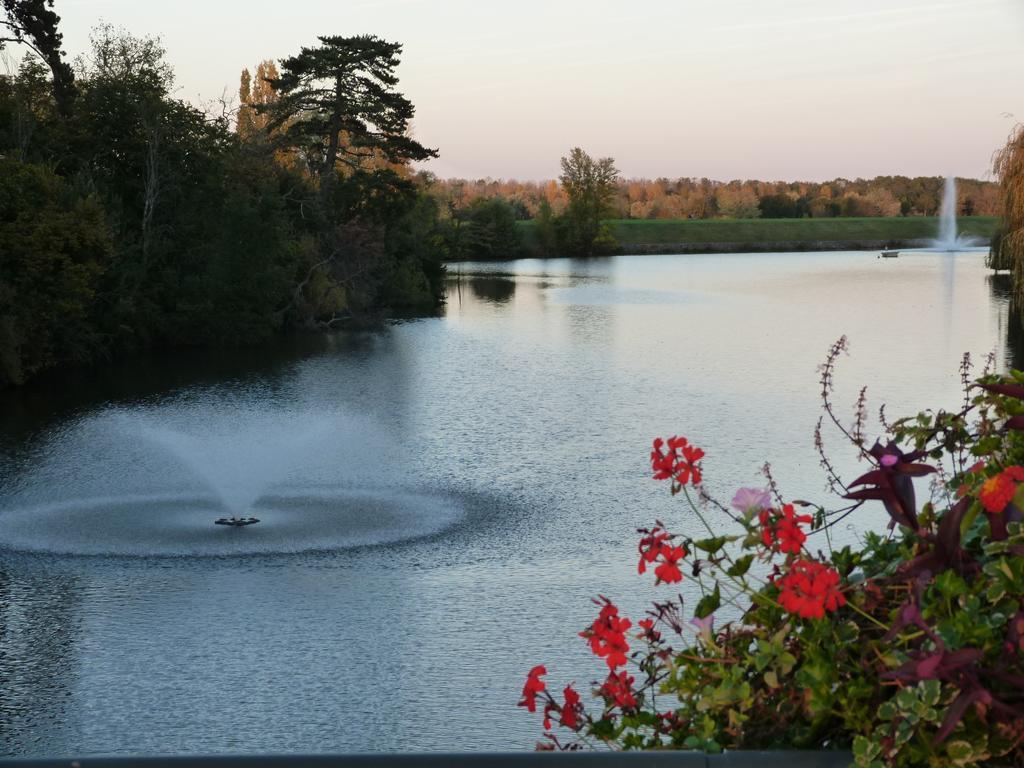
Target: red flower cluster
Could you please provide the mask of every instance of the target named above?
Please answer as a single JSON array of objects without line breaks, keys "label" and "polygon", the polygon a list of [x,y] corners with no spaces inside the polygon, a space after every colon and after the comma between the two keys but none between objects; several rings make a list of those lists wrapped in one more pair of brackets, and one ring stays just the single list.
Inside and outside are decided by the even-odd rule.
[{"label": "red flower cluster", "polygon": [[670,542],[674,536],[666,531],[661,522],[657,521],[653,529],[638,529],[638,532],[644,534],[638,545],[640,556],[638,564],[638,573],[642,574],[646,572],[647,564],[659,562],[655,572],[657,578],[656,583],[677,583],[682,581],[682,574],[678,564],[688,554],[683,546],[673,546]]},{"label": "red flower cluster", "polygon": [[559,720],[560,724],[575,730],[579,728],[583,709],[579,695],[569,684],[563,691],[564,702],[560,707],[552,700],[545,705],[543,726],[546,730],[550,730],[552,726],[550,715],[555,712],[560,714]]},{"label": "red flower cluster", "polygon": [[643,631],[636,635],[637,639],[645,639],[656,643],[661,640],[661,633],[654,629],[655,623],[653,619],[648,618],[639,621],[638,624]]},{"label": "red flower cluster", "polygon": [[764,510],[759,513],[759,518],[762,528],[761,535],[763,544],[770,549],[792,554],[799,554],[807,537],[799,525],[812,523],[813,519],[810,515],[796,515],[792,504],[785,504],[781,511],[775,510]]},{"label": "red flower cluster", "polygon": [[1015,465],[1006,468],[1001,473],[984,481],[979,494],[979,498],[986,510],[991,513],[996,514],[1002,512],[1012,499],[1016,492],[1018,483],[1024,480],[1024,467]]},{"label": "red flower cluster", "polygon": [[542,665],[537,665],[530,670],[522,693],[523,699],[516,705],[526,707],[529,712],[536,712],[536,698],[537,694],[542,692],[546,689],[546,685],[544,681],[540,680],[540,677],[547,674],[546,667]]},{"label": "red flower cluster", "polygon": [[[704,455],[704,450],[688,444],[687,438],[673,436],[666,441],[661,438],[654,439],[651,455],[651,463],[654,474],[654,479],[659,480],[670,479],[682,486],[690,483],[695,486],[701,483],[702,478],[700,469],[695,465]],[[666,444],[668,451],[662,451]]]},{"label": "red flower cluster", "polygon": [[780,580],[781,591],[778,602],[785,610],[805,618],[823,618],[826,611],[833,611],[846,603],[845,598],[839,590],[840,577],[837,571],[817,561],[801,559],[793,562],[789,570]]},{"label": "red flower cluster", "polygon": [[629,645],[626,639],[625,633],[633,624],[628,618],[619,618],[617,607],[610,601],[602,597],[603,604],[599,616],[589,628],[578,634],[588,639],[592,652],[597,656],[605,659],[608,666],[611,670],[626,664]]},{"label": "red flower cluster", "polygon": [[635,677],[628,676],[626,669],[619,672],[611,671],[597,693],[612,701],[621,709],[631,709],[637,707],[637,701],[632,686]]}]

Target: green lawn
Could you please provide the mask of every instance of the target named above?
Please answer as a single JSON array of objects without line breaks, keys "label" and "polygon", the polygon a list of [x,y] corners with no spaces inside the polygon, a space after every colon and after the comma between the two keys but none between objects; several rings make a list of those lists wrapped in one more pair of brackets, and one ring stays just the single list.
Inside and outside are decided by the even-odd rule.
[{"label": "green lawn", "polygon": [[[628,250],[631,245],[714,244],[734,244],[765,245],[773,243],[887,241],[901,241],[934,238],[938,231],[938,217],[912,217],[866,218],[665,220],[611,220],[612,230],[622,249]],[[960,217],[959,232],[989,239],[998,225],[998,217]],[[527,249],[533,244],[533,221],[521,222]]]}]

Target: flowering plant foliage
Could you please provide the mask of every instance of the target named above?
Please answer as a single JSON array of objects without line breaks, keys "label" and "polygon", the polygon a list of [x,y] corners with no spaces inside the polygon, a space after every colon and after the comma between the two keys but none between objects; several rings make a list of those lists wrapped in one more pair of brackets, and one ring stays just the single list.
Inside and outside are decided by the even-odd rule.
[{"label": "flowering plant foliage", "polygon": [[[831,403],[833,369],[846,344],[845,338],[834,344],[822,369],[823,415],[814,438],[831,486],[847,504],[835,509],[801,500],[783,501],[766,465],[767,489],[740,489],[727,507],[703,490],[702,451],[682,437],[655,440],[650,460],[655,479],[668,481],[709,535],[694,540],[673,534],[663,521],[639,530],[639,575],[653,568],[655,586],[695,579],[703,595],[692,609],[681,597],[659,601],[635,624],[606,596],[595,600],[599,615],[581,634],[608,672],[590,687],[597,703],[588,710],[571,684],[556,699],[545,686],[543,665],[530,671],[520,704],[533,712],[541,700],[547,740],[538,749],[577,749],[602,743],[620,749],[851,748],[856,767],[1024,765],[1024,372],[998,378],[987,371],[972,384],[968,357],[960,368],[966,397],[959,412],[927,412],[889,424],[882,409],[879,415],[888,437],[867,448],[863,389],[852,426],[842,423]],[[832,547],[830,529],[866,504],[880,501],[891,519],[886,532],[865,532],[859,547]],[[827,417],[851,442],[871,468],[845,484],[822,448],[821,427]],[[730,516],[736,533],[717,532],[708,522],[711,508]],[[913,479],[931,475],[931,499],[918,506]],[[714,619],[730,607],[737,619],[715,627]],[[550,731],[555,718],[568,737]]]}]

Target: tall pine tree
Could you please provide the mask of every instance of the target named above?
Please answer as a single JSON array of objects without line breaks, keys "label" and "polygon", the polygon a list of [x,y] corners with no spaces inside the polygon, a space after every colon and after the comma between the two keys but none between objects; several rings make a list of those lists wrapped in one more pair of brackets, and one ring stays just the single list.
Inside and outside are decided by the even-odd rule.
[{"label": "tall pine tree", "polygon": [[281,61],[281,76],[265,78],[278,97],[275,102],[258,106],[257,111],[268,116],[267,129],[279,131],[279,141],[303,154],[310,170],[319,180],[322,195],[328,196],[340,169],[363,170],[377,158],[398,164],[437,156],[437,152],[421,145],[408,135],[409,124],[414,114],[412,103],[394,89],[398,81],[395,72],[403,46],[370,35],[349,37],[319,37],[321,46],[302,49],[301,54]]}]

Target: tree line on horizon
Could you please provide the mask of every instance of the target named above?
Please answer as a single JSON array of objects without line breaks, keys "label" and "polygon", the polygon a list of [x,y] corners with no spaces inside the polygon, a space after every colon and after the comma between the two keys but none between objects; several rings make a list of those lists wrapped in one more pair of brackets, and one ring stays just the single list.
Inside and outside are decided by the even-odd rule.
[{"label": "tree line on horizon", "polygon": [[[719,181],[703,178],[615,179],[613,193],[609,199],[609,218],[628,219],[799,218],[926,216],[938,215],[945,181],[942,177],[879,176],[872,179],[836,179],[824,182],[794,182],[747,180]],[[469,209],[480,200],[500,200],[510,206],[516,219],[525,220],[541,217],[545,203],[556,216],[569,208],[570,196],[560,180],[532,181],[452,178],[434,180],[430,189],[446,207],[457,212]],[[998,182],[957,178],[959,216],[998,216],[1002,212]]]}]

